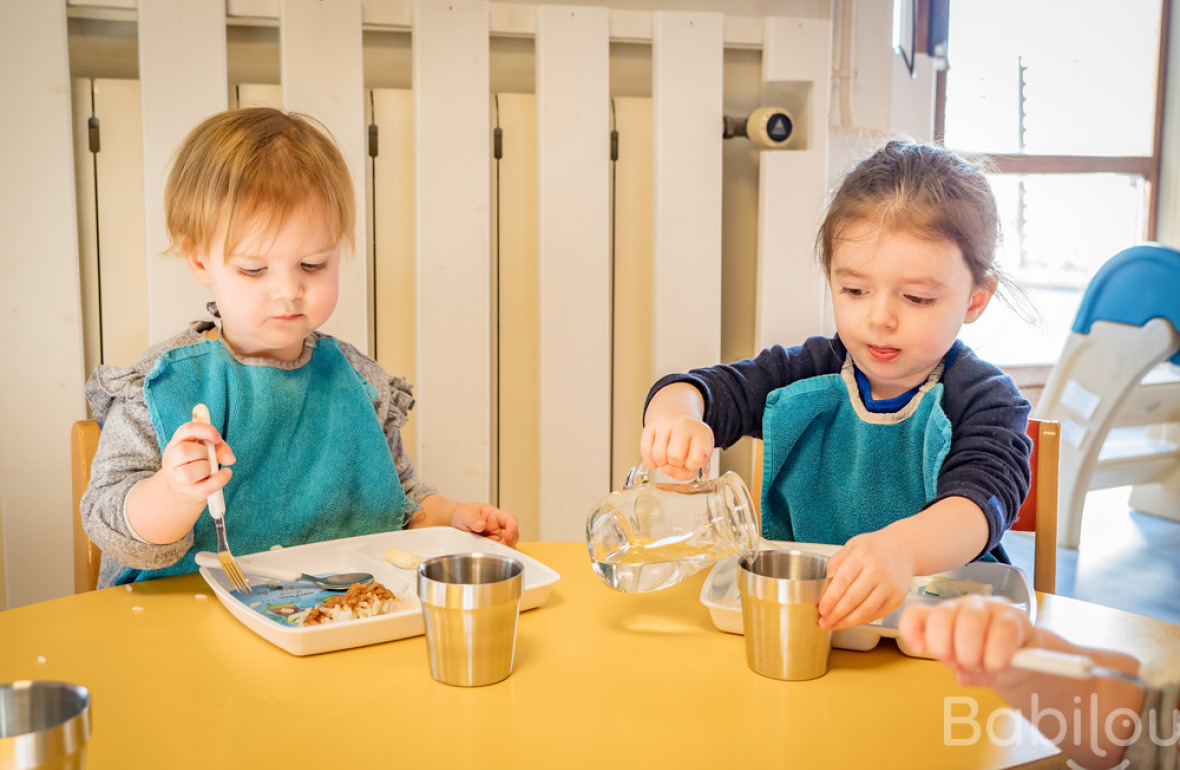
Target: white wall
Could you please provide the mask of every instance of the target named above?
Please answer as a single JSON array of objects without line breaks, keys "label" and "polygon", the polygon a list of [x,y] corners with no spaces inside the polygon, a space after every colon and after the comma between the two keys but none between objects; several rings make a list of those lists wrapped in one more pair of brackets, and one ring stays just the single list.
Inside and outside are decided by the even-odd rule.
[{"label": "white wall", "polygon": [[6,376],[0,379],[0,514],[3,518],[3,564],[9,604],[23,604],[69,593],[74,585],[70,566],[72,527],[69,476],[69,426],[82,411],[83,368],[77,231],[74,215],[74,178],[64,4],[31,0],[8,0],[0,6],[0,102],[5,106],[0,138],[0,336],[4,341]]}]

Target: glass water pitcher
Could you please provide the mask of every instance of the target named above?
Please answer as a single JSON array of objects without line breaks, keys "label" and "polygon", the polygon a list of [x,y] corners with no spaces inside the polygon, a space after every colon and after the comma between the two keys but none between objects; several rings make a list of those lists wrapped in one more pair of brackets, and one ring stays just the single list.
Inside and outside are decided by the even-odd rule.
[{"label": "glass water pitcher", "polygon": [[729,471],[718,478],[704,478],[703,473],[691,482],[650,481],[648,467],[640,461],[630,469],[624,488],[602,497],[593,507],[587,521],[587,543],[594,570],[609,586],[623,592],[643,592],[659,590],[673,585],[730,554],[749,554],[757,550],[760,535],[749,492],[741,477]]}]

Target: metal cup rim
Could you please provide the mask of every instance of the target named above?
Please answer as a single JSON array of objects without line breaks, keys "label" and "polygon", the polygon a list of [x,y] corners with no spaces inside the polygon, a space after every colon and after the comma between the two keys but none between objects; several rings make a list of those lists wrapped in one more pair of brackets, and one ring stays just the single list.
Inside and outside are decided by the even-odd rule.
[{"label": "metal cup rim", "polygon": [[59,705],[66,706],[60,714],[52,714],[53,721],[39,724],[30,721],[31,729],[15,732],[0,734],[0,755],[8,755],[23,759],[19,766],[39,766],[75,754],[89,740],[92,697],[87,687],[69,681],[24,679],[0,683],[0,692],[9,693],[38,690],[74,699]]},{"label": "metal cup rim", "polygon": [[[439,583],[458,585],[490,585],[511,580],[523,574],[524,566],[522,561],[512,556],[479,552],[464,552],[460,553],[445,554],[427,559],[420,563],[417,570],[419,578]],[[461,560],[470,560],[494,562],[507,567],[510,572],[507,576],[493,580],[482,580],[477,582],[457,580],[449,580],[442,576],[436,576],[429,574],[433,567]]]},{"label": "metal cup rim", "polygon": [[[431,607],[466,610],[473,610],[506,602],[519,602],[523,592],[524,565],[522,561],[511,556],[476,552],[470,553],[448,554],[430,559],[419,565],[417,582],[420,601],[424,608]],[[431,572],[439,572],[441,564],[470,560],[493,563],[498,570],[490,576],[496,579],[465,580],[457,578],[460,573],[448,576],[445,572],[436,576]]]},{"label": "metal cup rim", "polygon": [[797,582],[822,581],[827,577],[809,578],[790,578],[766,574],[752,570],[752,564],[760,557],[767,555],[784,555],[805,557],[809,561],[818,562],[818,566],[825,566],[829,560],[828,556],[815,552],[797,548],[788,549],[761,549],[742,556],[738,562],[738,567],[756,577],[778,580],[789,580]]}]

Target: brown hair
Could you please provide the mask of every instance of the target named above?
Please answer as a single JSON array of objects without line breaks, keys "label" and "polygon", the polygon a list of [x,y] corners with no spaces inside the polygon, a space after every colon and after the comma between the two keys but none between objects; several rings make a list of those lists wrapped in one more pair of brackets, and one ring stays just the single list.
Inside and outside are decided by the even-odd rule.
[{"label": "brown hair", "polygon": [[999,232],[999,221],[995,199],[981,166],[970,162],[951,151],[937,146],[892,140],[856,165],[844,179],[832,198],[817,238],[817,251],[826,276],[830,274],[833,250],[850,228],[858,224],[868,224],[925,238],[950,241],[958,246],[977,286],[985,286],[1008,282],[994,264]]},{"label": "brown hair", "polygon": [[327,129],[310,117],[269,108],[249,108],[221,112],[205,120],[186,137],[177,152],[165,189],[166,224],[171,241],[169,252],[208,251],[217,228],[224,221],[226,229],[224,248],[228,254],[252,226],[262,222],[272,232],[294,214],[324,217],[335,242],[354,243],[355,201],[351,178],[343,158]]}]

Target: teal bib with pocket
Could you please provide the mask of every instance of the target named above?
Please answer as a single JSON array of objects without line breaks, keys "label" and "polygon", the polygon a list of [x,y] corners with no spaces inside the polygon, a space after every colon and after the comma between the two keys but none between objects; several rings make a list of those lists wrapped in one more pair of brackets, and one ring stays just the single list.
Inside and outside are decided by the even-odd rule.
[{"label": "teal bib with pocket", "polygon": [[[222,340],[200,342],[166,351],[158,360],[144,383],[144,396],[162,452],[178,427],[192,420],[193,405],[203,402],[209,409],[212,422],[235,453],[234,475],[223,490],[227,508],[226,523],[231,549],[238,555],[312,542],[400,529],[415,506],[407,499],[372,401],[378,393],[349,363],[335,339],[319,337],[308,361],[295,370],[237,362]],[[157,570],[126,570],[117,582],[124,583],[196,571],[195,551],[216,549],[215,526],[206,509],[194,524],[194,545],[177,564]]]}]

